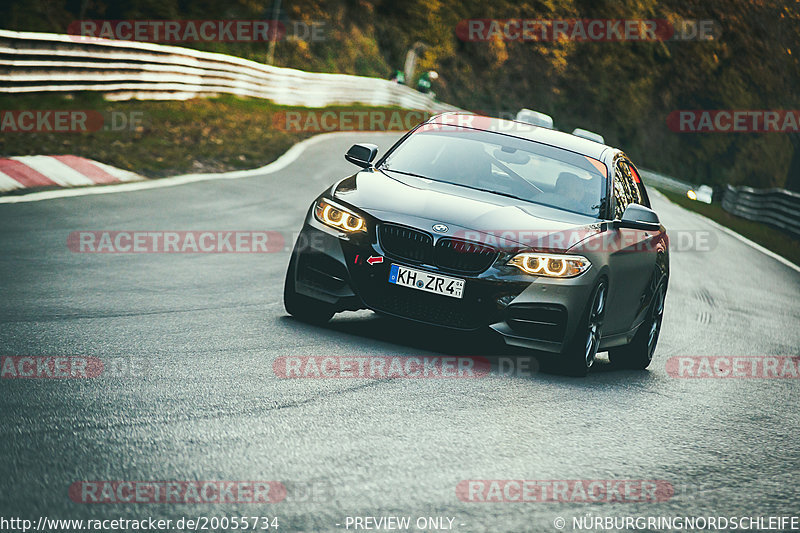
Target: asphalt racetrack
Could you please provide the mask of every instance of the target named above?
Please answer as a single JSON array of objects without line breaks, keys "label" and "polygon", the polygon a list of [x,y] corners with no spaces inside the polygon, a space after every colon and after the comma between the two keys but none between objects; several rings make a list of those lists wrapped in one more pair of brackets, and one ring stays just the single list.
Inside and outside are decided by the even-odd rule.
[{"label": "asphalt racetrack", "polygon": [[[86,379],[0,379],[0,433],[4,449],[0,472],[0,513],[3,517],[80,519],[278,516],[281,531],[354,531],[353,517],[411,517],[411,530],[419,517],[449,517],[438,523],[457,531],[556,531],[556,518],[566,519],[565,531],[573,530],[573,516],[796,516],[800,510],[800,391],[798,379],[686,379],[668,374],[668,358],[690,356],[794,356],[800,356],[800,273],[654,193],[654,206],[673,238],[671,281],[660,343],[649,371],[621,371],[603,363],[582,380],[544,372],[502,373],[501,361],[522,355],[486,335],[470,335],[418,325],[364,311],[340,314],[325,327],[310,326],[287,316],[281,301],[289,244],[273,254],[78,254],[66,245],[71,232],[90,230],[271,230],[288,236],[298,230],[310,202],[333,181],[355,171],[342,155],[353,142],[376,142],[383,152],[399,135],[361,133],[330,135],[307,145],[300,156],[278,172],[235,180],[214,180],[128,192],[0,204],[0,356],[94,356],[117,371]],[[481,379],[279,379],[272,369],[277,357],[312,355],[350,356],[487,356],[497,368]],[[70,497],[70,485],[90,480],[276,480],[288,491],[280,503],[81,503]],[[465,480],[653,480],[672,489],[662,501],[613,501],[503,502],[466,502],[456,488]]]}]

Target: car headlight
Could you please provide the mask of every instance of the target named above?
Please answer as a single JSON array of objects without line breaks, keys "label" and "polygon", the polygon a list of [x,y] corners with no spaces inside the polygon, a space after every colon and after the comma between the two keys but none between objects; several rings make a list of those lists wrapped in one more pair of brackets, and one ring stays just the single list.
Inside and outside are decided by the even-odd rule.
[{"label": "car headlight", "polygon": [[362,231],[367,231],[365,220],[361,217],[340,207],[336,207],[324,200],[319,200],[315,207],[315,215],[318,220],[324,224],[336,229],[351,233]]},{"label": "car headlight", "polygon": [[515,266],[527,274],[550,277],[561,278],[568,278],[577,276],[588,270],[591,265],[590,261],[583,256],[528,252],[516,254],[507,264]]}]

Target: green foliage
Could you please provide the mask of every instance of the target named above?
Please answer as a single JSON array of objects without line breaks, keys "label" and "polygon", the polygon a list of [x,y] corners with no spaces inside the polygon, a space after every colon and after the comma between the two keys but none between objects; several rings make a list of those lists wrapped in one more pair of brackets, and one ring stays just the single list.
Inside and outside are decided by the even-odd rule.
[{"label": "green foliage", "polygon": [[113,116],[124,117],[124,128],[103,128],[97,131],[80,132],[5,132],[0,138],[0,157],[47,154],[52,155],[71,154],[97,160],[150,177],[162,177],[191,172],[219,172],[231,170],[257,168],[273,161],[298,141],[314,135],[315,131],[301,131],[286,126],[286,112],[311,113],[318,117],[327,112],[371,111],[388,113],[397,109],[359,106],[335,106],[313,109],[277,105],[265,100],[226,96],[179,101],[106,101],[97,93],[82,92],[66,97],[58,93],[50,94],[0,95],[0,110],[89,110],[101,113],[109,125]]},{"label": "green foliage", "polygon": [[[433,68],[441,75],[432,88],[440,99],[468,109],[508,114],[526,106],[553,115],[558,129],[586,128],[603,134],[609,143],[624,148],[637,163],[694,182],[748,184],[759,187],[784,185],[794,149],[786,134],[676,133],[667,128],[666,117],[677,109],[799,109],[800,11],[793,0],[492,0],[282,0],[280,20],[323,23],[325,40],[286,39],[276,44],[275,64],[308,70],[386,77],[404,64],[406,51],[417,41],[429,45],[416,74]],[[624,42],[463,42],[456,37],[455,26],[465,18],[520,18],[534,19],[601,18],[689,20],[712,19],[722,32],[712,41]],[[8,28],[63,33],[71,21],[83,18],[265,19],[272,15],[271,0],[234,0],[230,2],[162,0],[10,0],[3,25]],[[195,43],[188,46],[265,61],[266,43]]]}]

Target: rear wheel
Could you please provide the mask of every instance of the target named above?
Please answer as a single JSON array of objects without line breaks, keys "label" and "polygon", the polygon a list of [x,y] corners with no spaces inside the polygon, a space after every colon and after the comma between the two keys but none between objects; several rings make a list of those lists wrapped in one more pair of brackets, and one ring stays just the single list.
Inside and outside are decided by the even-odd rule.
[{"label": "rear wheel", "polygon": [[643,370],[650,365],[659,337],[663,317],[666,288],[666,282],[662,281],[656,290],[646,317],[632,340],[629,344],[608,350],[611,363],[620,368]]},{"label": "rear wheel", "polygon": [[296,256],[293,255],[287,270],[284,288],[284,306],[287,312],[300,320],[311,323],[318,324],[323,324],[329,321],[335,313],[334,307],[330,304],[300,294],[296,292],[295,278],[296,276]]},{"label": "rear wheel", "polygon": [[568,375],[580,377],[585,376],[594,364],[596,355],[599,347],[606,307],[607,291],[607,282],[603,279],[597,286],[592,294],[591,300],[574,336],[560,356],[562,372]]}]

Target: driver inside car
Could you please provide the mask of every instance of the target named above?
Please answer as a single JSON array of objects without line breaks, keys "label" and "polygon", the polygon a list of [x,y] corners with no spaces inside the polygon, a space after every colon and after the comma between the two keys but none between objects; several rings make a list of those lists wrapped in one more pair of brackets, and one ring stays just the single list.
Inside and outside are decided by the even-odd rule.
[{"label": "driver inside car", "polygon": [[587,188],[590,180],[583,179],[571,172],[560,172],[552,192],[542,194],[537,200],[547,204],[567,210],[586,214],[590,212],[592,208],[585,201]]}]

